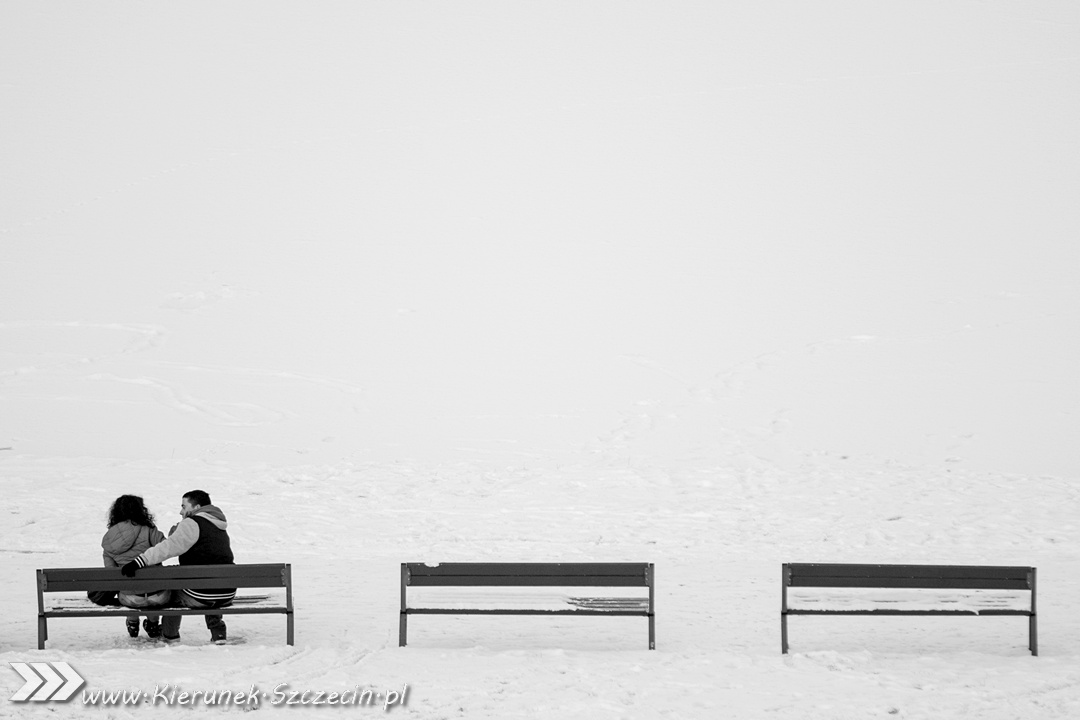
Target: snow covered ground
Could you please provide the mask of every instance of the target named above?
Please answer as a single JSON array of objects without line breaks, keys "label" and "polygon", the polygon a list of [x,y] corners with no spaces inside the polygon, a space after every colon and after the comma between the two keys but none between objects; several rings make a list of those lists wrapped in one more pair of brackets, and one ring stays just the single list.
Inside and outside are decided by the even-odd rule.
[{"label": "snow covered ground", "polygon": [[[345,463],[311,467],[229,462],[15,458],[4,461],[6,487],[3,662],[64,660],[89,680],[87,689],[154,689],[169,684],[189,690],[271,690],[281,683],[314,691],[410,688],[407,705],[390,711],[408,717],[541,717],[1070,718],[1080,707],[1080,619],[1075,615],[1078,487],[1070,480],[902,467],[833,469],[808,464],[793,473],[772,466],[618,465],[602,460],[543,470],[453,463]],[[208,487],[232,519],[235,550],[242,560],[294,563],[297,644],[288,648],[281,616],[229,618],[230,632],[244,644],[213,647],[201,622],[184,619],[184,645],[167,647],[128,641],[119,620],[53,620],[47,650],[36,651],[33,576],[35,567],[95,564],[102,509],[119,491],[140,490],[165,519],[188,486]],[[397,648],[397,565],[404,560],[644,560],[657,562],[658,650],[647,651],[646,622],[639,618],[413,618],[408,648]],[[791,618],[791,655],[779,654],[779,564],[789,560],[1033,564],[1040,570],[1041,655],[1029,656],[1024,618]],[[116,717],[171,711],[160,705],[129,709]],[[12,694],[22,683],[12,670],[4,681]],[[30,710],[41,715],[59,711],[47,704]],[[3,713],[28,712],[11,703]]]},{"label": "snow covered ground", "polygon": [[[1080,716],[1078,535],[1080,400],[1079,10],[1063,3],[785,3],[731,8],[712,3],[60,3],[0,6],[0,548],[0,717],[91,715],[130,718],[183,712],[163,703],[111,708],[7,701],[23,683],[10,662],[69,662],[94,690],[217,690],[409,690],[394,716],[425,718],[1072,718]],[[286,647],[282,617],[229,617],[233,645],[212,646],[199,620],[185,619],[178,647],[128,641],[118,620],[54,620],[47,650],[36,651],[34,569],[97,565],[106,509],[119,493],[139,493],[168,528],[184,491],[204,488],[228,516],[238,561],[293,563],[297,643]],[[657,564],[658,649],[648,652],[643,618],[421,617],[410,621],[410,647],[397,648],[398,565],[403,561],[650,561]],[[1040,657],[1029,656],[1023,618],[791,618],[791,655],[779,654],[780,564],[786,561],[1013,564],[1039,567]],[[276,706],[266,699],[259,713],[382,713],[381,708]],[[193,712],[241,712],[197,703]]]}]

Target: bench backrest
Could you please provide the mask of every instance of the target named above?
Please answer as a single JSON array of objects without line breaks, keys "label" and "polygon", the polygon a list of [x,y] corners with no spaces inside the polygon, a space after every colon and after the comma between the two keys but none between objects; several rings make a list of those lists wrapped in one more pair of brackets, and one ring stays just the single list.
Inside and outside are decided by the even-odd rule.
[{"label": "bench backrest", "polygon": [[529,586],[652,587],[653,567],[652,563],[443,563],[436,565],[420,563],[402,563],[402,584],[414,586]]},{"label": "bench backrest", "polygon": [[41,569],[37,571],[39,593],[96,590],[134,592],[195,587],[202,589],[261,587],[291,587],[291,566],[287,564],[235,564],[225,565],[154,566],[140,569],[134,578],[124,577],[119,568],[59,568]]},{"label": "bench backrest", "polygon": [[841,564],[820,564],[788,563],[783,566],[784,587],[801,587],[931,588],[950,589],[1007,589],[1034,590],[1034,568],[1019,566],[895,565]]}]

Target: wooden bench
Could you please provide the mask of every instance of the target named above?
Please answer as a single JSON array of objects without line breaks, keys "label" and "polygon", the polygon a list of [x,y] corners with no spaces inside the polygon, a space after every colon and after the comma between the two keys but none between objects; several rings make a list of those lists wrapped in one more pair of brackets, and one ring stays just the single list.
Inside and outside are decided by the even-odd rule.
[{"label": "wooden bench", "polygon": [[[290,564],[235,564],[231,565],[190,565],[154,566],[140,569],[134,579],[123,576],[119,568],[57,568],[37,570],[38,620],[38,648],[43,649],[48,638],[47,619],[52,618],[157,615],[255,614],[274,613],[286,614],[287,623],[287,643],[293,646],[294,639],[291,570]],[[165,589],[176,590],[190,587],[202,589],[231,588],[285,588],[284,604],[269,595],[237,596],[229,606],[205,609],[193,609],[175,605],[158,608],[129,608],[121,606],[98,606],[87,599],[85,591],[96,590],[142,593]],[[56,597],[53,593],[79,593],[79,596]]]},{"label": "wooden bench", "polygon": [[[821,564],[787,563],[782,566],[782,593],[781,626],[782,653],[788,653],[787,619],[789,615],[883,615],[968,616],[1026,616],[1029,620],[1029,651],[1037,656],[1036,569],[1032,567],[984,566]],[[897,589],[893,594],[834,593],[829,597],[801,601],[799,608],[789,607],[789,588]],[[1017,591],[1030,592],[1030,607],[1016,607]],[[906,589],[934,589],[944,591],[935,597],[920,593],[906,593]],[[990,593],[984,591],[1014,591],[1010,593]]]},{"label": "wooden bench", "polygon": [[[440,564],[402,563],[401,568],[401,604],[399,620],[399,647],[407,643],[407,620],[410,615],[425,614],[548,615],[571,616],[639,616],[648,618],[649,649],[655,649],[655,572],[653,563],[444,563]],[[490,590],[481,591],[474,596],[411,607],[407,594],[409,587],[432,587],[509,588],[566,588],[637,587],[648,588],[648,597],[607,597],[558,595],[551,591],[490,594]]]}]

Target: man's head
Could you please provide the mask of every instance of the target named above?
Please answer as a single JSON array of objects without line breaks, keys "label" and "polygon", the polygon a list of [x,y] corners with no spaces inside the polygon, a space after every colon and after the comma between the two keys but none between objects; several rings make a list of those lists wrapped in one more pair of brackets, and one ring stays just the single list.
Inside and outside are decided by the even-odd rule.
[{"label": "man's head", "polygon": [[201,507],[213,504],[209,495],[205,491],[199,490],[193,490],[183,495],[180,513],[182,517],[189,517],[197,512]]}]

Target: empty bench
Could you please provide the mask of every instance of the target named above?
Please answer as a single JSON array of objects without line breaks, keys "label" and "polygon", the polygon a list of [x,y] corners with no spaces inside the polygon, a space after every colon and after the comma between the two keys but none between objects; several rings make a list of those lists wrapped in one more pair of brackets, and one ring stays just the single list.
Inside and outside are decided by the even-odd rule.
[{"label": "empty bench", "polygon": [[[291,569],[290,564],[235,564],[231,565],[193,565],[153,566],[140,569],[134,579],[123,576],[119,568],[57,568],[37,570],[38,620],[38,648],[43,650],[48,637],[47,619],[78,617],[102,617],[138,615],[207,615],[280,613],[286,615],[288,644],[293,646],[294,638]],[[129,608],[121,606],[99,606],[87,599],[86,592],[92,590],[143,593],[166,589],[175,590],[190,587],[202,589],[237,588],[285,588],[284,602],[269,595],[238,595],[229,606],[204,609],[193,609],[176,605],[157,608]],[[70,593],[64,597],[58,593]]]},{"label": "empty bench", "polygon": [[[782,653],[788,653],[788,615],[850,615],[997,616],[1027,616],[1029,621],[1029,651],[1037,656],[1036,569],[1032,567],[1001,566],[816,564],[787,563],[782,566],[782,593],[781,626]],[[845,589],[852,592],[812,593],[815,597],[800,597],[798,607],[789,606],[789,588]],[[907,593],[907,589],[950,591],[935,593]],[[866,593],[856,589],[892,590],[896,592]],[[995,593],[985,591],[1012,591]]]},{"label": "empty bench", "polygon": [[[655,572],[653,563],[445,563],[434,565],[422,563],[402,563],[401,568],[401,606],[399,620],[399,646],[406,646],[408,616],[423,614],[594,616],[639,616],[647,618],[649,649],[655,649]],[[407,590],[417,587],[465,587],[477,589],[464,597],[435,599],[412,604]],[[648,597],[614,597],[580,593],[557,594],[549,589],[558,588],[648,588]],[[508,588],[548,589],[535,592],[492,592]]]}]

